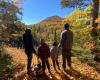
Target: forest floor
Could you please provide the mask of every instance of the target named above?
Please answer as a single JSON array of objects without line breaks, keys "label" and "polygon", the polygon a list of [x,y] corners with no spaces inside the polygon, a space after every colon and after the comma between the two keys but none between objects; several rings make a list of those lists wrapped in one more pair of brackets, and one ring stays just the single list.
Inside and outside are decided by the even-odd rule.
[{"label": "forest floor", "polygon": [[[86,63],[87,62],[83,62],[76,57],[72,57],[72,69],[70,70],[68,70],[64,72],[61,67],[62,61],[61,55],[60,57],[59,55],[59,60],[60,68],[61,70],[54,71],[51,59],[48,61],[50,61],[51,73],[53,74],[49,74],[48,71],[49,70],[46,70],[46,74],[47,76],[41,78],[37,78],[37,79],[27,75],[26,72],[27,57],[26,56],[23,49],[12,48],[10,47],[6,47],[5,49],[10,56],[12,56],[14,62],[17,63],[15,69],[13,71],[14,77],[15,75],[15,80],[100,80],[100,66],[99,62],[96,66],[95,64],[95,67]],[[37,58],[33,53],[32,65],[38,64],[37,63]]]}]

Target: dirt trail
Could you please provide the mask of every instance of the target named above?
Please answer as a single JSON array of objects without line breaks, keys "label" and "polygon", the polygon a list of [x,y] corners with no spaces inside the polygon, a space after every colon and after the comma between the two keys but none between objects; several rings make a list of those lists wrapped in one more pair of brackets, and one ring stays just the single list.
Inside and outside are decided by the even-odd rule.
[{"label": "dirt trail", "polygon": [[[50,75],[49,76],[48,71],[46,71],[47,75],[47,77],[39,79],[37,80],[100,80],[100,64],[98,64],[99,68],[97,71],[97,69],[93,67],[88,65],[89,64],[83,63],[80,61],[75,57],[73,57],[72,60],[72,68],[74,69],[70,70],[69,70],[65,72],[64,72],[61,70],[57,70],[57,72],[54,71],[53,68],[51,60],[50,59],[51,69],[52,74]],[[21,49],[14,48],[8,47],[4,49],[6,49],[8,53],[8,54],[12,56],[14,61],[18,63],[19,64],[18,66],[17,68],[16,66],[17,72],[19,67],[19,69],[22,68],[24,68],[18,72],[17,73],[17,74],[21,74],[20,75],[16,75],[16,80],[36,80],[30,77],[25,74],[27,61],[27,58],[23,50]],[[37,58],[34,54],[33,56],[33,60],[32,61],[33,65],[37,63]],[[61,55],[59,60],[60,66],[61,69]],[[19,66],[22,66],[20,67]]]}]

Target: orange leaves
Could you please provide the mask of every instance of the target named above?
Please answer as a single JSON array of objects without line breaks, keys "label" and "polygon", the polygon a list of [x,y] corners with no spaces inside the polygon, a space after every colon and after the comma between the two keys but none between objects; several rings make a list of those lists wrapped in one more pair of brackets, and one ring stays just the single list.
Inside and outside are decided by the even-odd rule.
[{"label": "orange leaves", "polygon": [[[77,64],[73,64],[73,67],[76,71],[79,72],[81,75],[77,77],[82,77],[83,79],[82,80],[92,80],[93,79],[93,80],[99,80],[100,79],[100,74],[95,70],[95,68],[92,67],[87,64],[87,63],[83,63],[78,60]],[[84,78],[83,76],[85,76]],[[79,63],[79,64],[78,64]],[[74,74],[74,73],[73,73]],[[82,75],[82,76],[81,76]],[[78,80],[78,79],[77,80]],[[80,80],[80,79],[79,79]]]},{"label": "orange leaves", "polygon": [[58,25],[60,26],[50,26],[47,28],[52,29],[56,29],[57,30],[62,29],[62,26]]},{"label": "orange leaves", "polygon": [[95,48],[96,42],[94,41],[88,41],[84,43],[84,47],[89,48]]},{"label": "orange leaves", "polygon": [[89,33],[93,28],[93,27],[88,26],[86,27],[81,29],[80,32],[82,35]]},{"label": "orange leaves", "polygon": [[[64,74],[62,71],[63,70],[56,70],[59,72],[55,72],[52,67],[53,67],[51,63],[51,59],[50,61],[51,73],[52,71],[51,79],[49,74],[48,76],[48,72],[46,69],[46,73],[48,78],[45,79],[45,77],[41,78],[37,79],[39,80],[58,80],[56,79],[61,80],[66,80],[64,79],[69,80],[69,79],[65,79],[68,77],[69,78],[68,75],[70,75],[73,79],[74,80],[99,80],[100,78],[100,73],[97,71],[100,69],[100,65],[99,64],[95,66],[98,66],[98,69],[97,70],[93,67],[90,66],[86,63],[81,62],[78,58],[74,57],[72,57],[72,68],[74,69],[70,70],[69,69],[70,73],[69,74],[67,70]],[[21,66],[23,64],[22,62],[23,60],[26,66],[27,59],[23,51],[23,50],[15,48],[14,48],[9,47],[5,49],[9,52],[7,53],[12,56],[14,60],[18,62],[20,65],[17,65],[16,64],[16,69],[22,70],[23,67]],[[15,79],[18,80],[38,80],[36,79],[35,79],[32,77],[27,75],[26,72],[27,71],[22,71],[24,72],[18,72]],[[60,67],[62,62],[62,58],[60,55],[59,57],[59,61]],[[36,57],[34,54],[32,62],[33,60],[34,64],[36,61]],[[93,60],[90,61],[93,62]],[[89,42],[91,42],[90,40]]]},{"label": "orange leaves", "polygon": [[97,23],[100,23],[100,17],[94,21]]}]

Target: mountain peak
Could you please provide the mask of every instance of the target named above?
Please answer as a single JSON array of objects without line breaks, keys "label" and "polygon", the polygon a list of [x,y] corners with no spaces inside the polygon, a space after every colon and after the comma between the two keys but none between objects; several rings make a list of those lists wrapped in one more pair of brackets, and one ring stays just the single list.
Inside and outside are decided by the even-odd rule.
[{"label": "mountain peak", "polygon": [[50,17],[49,17],[45,19],[38,23],[38,24],[43,25],[48,25],[53,24],[57,24],[61,22],[63,18],[62,18],[58,16],[52,16]]}]

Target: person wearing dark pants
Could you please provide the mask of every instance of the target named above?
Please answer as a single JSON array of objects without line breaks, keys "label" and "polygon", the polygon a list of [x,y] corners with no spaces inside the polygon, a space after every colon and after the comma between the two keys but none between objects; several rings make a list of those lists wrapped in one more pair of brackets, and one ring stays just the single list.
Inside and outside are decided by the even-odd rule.
[{"label": "person wearing dark pants", "polygon": [[42,38],[41,41],[39,42],[41,42],[39,47],[38,50],[38,57],[41,59],[42,63],[42,67],[44,75],[45,73],[46,65],[50,74],[51,73],[50,69],[50,65],[48,59],[50,56],[50,51],[49,47]]},{"label": "person wearing dark pants", "polygon": [[27,72],[29,75],[30,71],[31,64],[32,58],[32,53],[36,53],[36,52],[33,46],[32,36],[31,31],[30,29],[26,29],[24,34],[23,35],[23,46],[25,50],[25,52],[27,56]]},{"label": "person wearing dark pants", "polygon": [[62,56],[63,62],[62,66],[64,70],[66,67],[66,61],[67,59],[67,64],[71,69],[71,50],[67,50],[67,51],[62,50]]},{"label": "person wearing dark pants", "polygon": [[29,70],[31,66],[32,58],[32,53],[26,53],[27,57],[27,70]]},{"label": "person wearing dark pants", "polygon": [[46,61],[42,61],[42,67],[44,72],[46,68],[46,64],[47,66],[47,67],[50,73],[50,65],[48,60],[44,60]]},{"label": "person wearing dark pants", "polygon": [[64,32],[63,30],[60,36],[60,40],[59,47],[61,48],[62,52],[62,56],[63,62],[62,66],[65,71],[66,67],[66,59],[67,61],[68,67],[71,68],[71,52],[73,41],[73,32],[68,28],[70,27],[68,23],[67,22],[64,26]]}]

